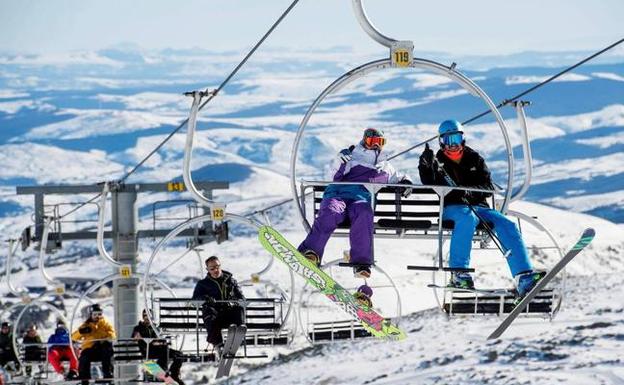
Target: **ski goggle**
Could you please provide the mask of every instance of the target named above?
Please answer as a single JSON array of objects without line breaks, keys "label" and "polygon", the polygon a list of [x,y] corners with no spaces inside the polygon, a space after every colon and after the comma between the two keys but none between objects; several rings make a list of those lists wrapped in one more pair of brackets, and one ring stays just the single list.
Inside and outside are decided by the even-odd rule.
[{"label": "ski goggle", "polygon": [[455,132],[457,133],[452,133],[444,135],[440,137],[440,143],[444,146],[450,146],[448,147],[462,145],[464,140],[463,134],[459,132]]},{"label": "ski goggle", "polygon": [[91,316],[95,317],[102,316],[103,316],[103,312],[99,311],[95,311],[91,313]]},{"label": "ski goggle", "polygon": [[364,140],[364,144],[369,148],[374,148],[376,145],[378,148],[382,148],[385,144],[387,140],[383,137],[377,136],[372,136],[370,137],[366,137],[362,140]]}]

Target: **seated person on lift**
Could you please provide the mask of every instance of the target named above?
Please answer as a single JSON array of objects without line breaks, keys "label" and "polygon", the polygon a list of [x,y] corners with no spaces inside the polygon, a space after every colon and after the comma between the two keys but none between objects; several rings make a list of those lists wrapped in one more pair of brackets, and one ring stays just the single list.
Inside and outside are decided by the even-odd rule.
[{"label": "seated person on lift", "polygon": [[[140,340],[139,347],[144,357],[150,359],[155,358],[159,366],[166,372],[169,358],[173,361],[169,369],[169,373],[172,379],[176,381],[180,385],[184,385],[184,383],[180,378],[180,371],[183,361],[182,354],[180,351],[170,348],[166,340],[159,339],[151,323],[145,308],[142,313],[142,320],[133,328],[132,338]],[[147,343],[142,339],[154,339]]]},{"label": "seated person on lift", "polygon": [[[445,196],[444,202],[443,219],[455,222],[451,240],[449,264],[451,268],[469,268],[472,237],[479,222],[483,220],[490,224],[507,255],[506,259],[517,287],[519,297],[525,296],[546,273],[534,271],[524,242],[515,223],[496,210],[489,207],[486,200],[490,193],[455,190]],[[424,185],[454,185],[461,187],[494,190],[490,172],[484,160],[476,151],[465,145],[461,122],[454,120],[445,120],[439,127],[439,139],[440,149],[434,157],[433,151],[427,145],[420,157],[419,170],[421,180]],[[449,285],[453,287],[473,289],[474,285],[472,277],[469,272],[452,272]]]},{"label": "seated person on lift", "polygon": [[[348,217],[350,221],[350,263],[354,264],[354,274],[356,278],[369,278],[371,274],[370,267],[373,263],[372,246],[374,215],[371,205],[371,194],[365,187],[359,184],[331,184],[325,189],[318,214],[309,233],[299,246],[298,249],[307,259],[320,266],[326,244],[336,228]],[[349,182],[403,184],[412,184],[408,176],[397,172],[382,153],[386,140],[382,131],[374,128],[367,128],[364,132],[362,140],[358,143],[340,151],[331,166],[329,178],[336,182]],[[410,195],[412,190],[409,186],[402,190],[402,194],[405,198]]]},{"label": "seated person on lift", "polygon": [[[69,333],[65,324],[62,320],[59,319],[54,333],[48,339],[48,360],[56,372],[64,376],[66,380],[71,380],[77,378],[78,374],[78,362],[71,350]],[[62,363],[64,361],[69,361],[69,369],[66,373]]]},{"label": "seated person on lift", "polygon": [[13,347],[13,336],[11,332],[11,325],[7,322],[2,322],[0,330],[0,366],[3,367],[9,363],[13,364],[15,370],[19,370],[19,363],[16,356],[15,351]]},{"label": "seated person on lift", "polygon": [[207,276],[203,279],[197,282],[192,297],[195,300],[203,300],[205,301],[202,307],[202,316],[207,333],[207,341],[215,347],[215,352],[220,356],[223,346],[223,340],[221,329],[229,326],[233,324],[241,326],[244,322],[244,310],[240,303],[245,298],[237,282],[230,272],[222,270],[219,258],[214,255],[206,259],[205,263],[207,271]]},{"label": "seated person on lift", "polygon": [[[24,350],[24,360],[27,362],[45,362],[46,349],[43,345],[41,337],[38,332],[38,328],[35,324],[31,324],[27,329],[23,337],[22,342],[25,347]],[[32,372],[32,366],[26,366],[25,370],[27,375],[30,376]],[[42,371],[42,366],[38,365],[39,370]]]},{"label": "seated person on lift", "polygon": [[116,339],[116,334],[112,325],[104,318],[102,309],[99,304],[94,304],[89,307],[89,316],[81,326],[71,334],[72,341],[82,341],[82,348],[79,360],[79,377],[82,381],[82,385],[88,385],[91,374],[91,364],[93,361],[102,362],[102,367],[103,377],[110,380],[113,376],[113,366],[112,362],[113,352],[113,346],[111,340]]}]

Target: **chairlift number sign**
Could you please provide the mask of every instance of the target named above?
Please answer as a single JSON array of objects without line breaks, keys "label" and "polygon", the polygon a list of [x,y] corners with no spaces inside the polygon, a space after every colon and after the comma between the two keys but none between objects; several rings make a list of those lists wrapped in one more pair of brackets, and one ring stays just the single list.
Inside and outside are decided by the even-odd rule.
[{"label": "chairlift number sign", "polygon": [[129,265],[121,265],[119,269],[119,273],[122,278],[130,278],[132,273],[131,266]]},{"label": "chairlift number sign", "polygon": [[213,221],[223,221],[225,217],[225,207],[213,207],[211,210],[212,217]]},{"label": "chairlift number sign", "polygon": [[413,43],[410,41],[399,41],[393,43],[391,47],[391,53],[390,51],[392,65],[395,67],[406,67],[410,66],[413,60]]},{"label": "chairlift number sign", "polygon": [[180,191],[181,192],[185,190],[185,187],[183,182],[168,182],[167,185],[167,190],[170,192],[176,191]]}]

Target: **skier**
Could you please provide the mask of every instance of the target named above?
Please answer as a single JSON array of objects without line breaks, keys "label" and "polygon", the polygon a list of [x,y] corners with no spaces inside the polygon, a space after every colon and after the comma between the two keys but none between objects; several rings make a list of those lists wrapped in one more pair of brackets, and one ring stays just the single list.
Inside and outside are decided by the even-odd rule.
[{"label": "skier", "polygon": [[[308,259],[320,267],[325,246],[334,230],[348,217],[350,221],[350,263],[354,264],[354,277],[359,278],[370,278],[372,262],[373,211],[371,205],[371,194],[364,186],[357,184],[330,184],[325,190],[318,215],[313,224],[311,231],[297,249]],[[399,174],[387,160],[382,151],[386,141],[383,132],[374,128],[366,128],[361,142],[340,151],[330,168],[329,178],[336,182],[351,182],[404,184],[409,185],[413,184],[407,175]],[[410,187],[405,187],[401,193],[405,197],[409,196],[412,191]]]},{"label": "skier", "polygon": [[117,338],[113,326],[104,318],[102,309],[99,304],[94,304],[89,307],[89,317],[77,330],[72,333],[71,337],[73,341],[77,341],[82,340],[82,350],[79,359],[79,376],[82,381],[82,385],[88,385],[91,374],[91,362],[99,360],[102,364],[103,377],[109,379],[113,377],[113,366],[112,362],[113,350],[111,340]]},{"label": "skier", "polygon": [[[180,371],[183,361],[183,354],[179,351],[168,347],[167,340],[159,339],[151,323],[145,308],[142,313],[142,319],[134,328],[132,334],[133,339],[139,339],[139,347],[142,353],[145,358],[156,358],[158,365],[166,371],[168,363],[168,359],[172,359],[172,363],[168,371],[172,379],[180,385],[184,385],[184,383],[180,378]],[[149,339],[149,350],[147,343],[143,339]]]},{"label": "skier", "polygon": [[[49,347],[48,354],[48,360],[56,372],[64,376],[66,380],[71,380],[77,378],[78,374],[78,362],[71,350],[68,331],[66,325],[62,320],[58,320],[54,334],[49,337],[47,342]],[[69,361],[69,369],[66,374],[62,362],[63,361]]]},{"label": "skier", "polygon": [[230,272],[222,270],[219,258],[214,255],[206,259],[205,263],[207,271],[207,276],[203,279],[197,282],[192,297],[193,300],[204,300],[202,307],[202,317],[204,321],[204,325],[208,333],[207,337],[207,341],[212,344],[215,349],[215,353],[220,357],[223,347],[223,340],[221,329],[230,325],[235,324],[241,326],[244,322],[244,314],[243,307],[239,304],[231,302],[224,302],[230,300],[237,301],[244,300],[245,298],[237,282]]},{"label": "skier", "polygon": [[[526,247],[517,226],[500,212],[489,207],[486,200],[490,193],[455,190],[445,196],[444,201],[443,220],[450,220],[454,222],[454,228],[451,239],[449,264],[451,268],[469,268],[472,236],[481,219],[485,220],[493,229],[507,255],[507,262],[515,281],[519,298],[527,294],[546,273],[533,270]],[[419,159],[419,170],[421,181],[424,185],[449,185],[448,177],[456,186],[489,190],[494,190],[490,172],[483,158],[475,150],[465,145],[461,122],[454,120],[446,120],[439,125],[439,139],[440,149],[435,156],[427,144]],[[469,272],[452,272],[449,285],[453,287],[473,289],[475,284]]]}]

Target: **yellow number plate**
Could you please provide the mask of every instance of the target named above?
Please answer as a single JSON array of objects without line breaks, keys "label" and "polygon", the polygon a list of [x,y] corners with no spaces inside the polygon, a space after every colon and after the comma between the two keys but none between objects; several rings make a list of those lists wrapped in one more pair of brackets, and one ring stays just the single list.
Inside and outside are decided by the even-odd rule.
[{"label": "yellow number plate", "polygon": [[119,268],[119,272],[122,278],[130,278],[132,273],[131,266],[129,265],[124,265]]}]

